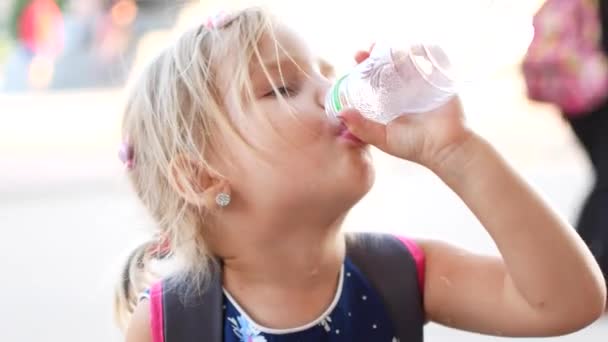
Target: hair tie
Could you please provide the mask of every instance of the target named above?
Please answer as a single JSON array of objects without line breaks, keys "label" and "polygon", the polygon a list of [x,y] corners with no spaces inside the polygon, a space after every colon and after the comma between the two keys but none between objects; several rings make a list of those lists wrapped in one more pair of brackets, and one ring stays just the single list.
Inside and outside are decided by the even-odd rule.
[{"label": "hair tie", "polygon": [[164,259],[171,254],[171,247],[170,240],[165,236],[159,235],[155,241],[151,244],[147,252],[154,258],[159,259]]},{"label": "hair tie", "polygon": [[133,169],[135,165],[134,158],[134,149],[133,145],[129,143],[127,138],[122,144],[119,150],[118,154],[119,158],[126,167],[128,171]]},{"label": "hair tie", "polygon": [[235,17],[235,16],[227,12],[222,10],[208,17],[206,22],[204,25],[208,30],[215,29],[221,29],[228,25]]}]

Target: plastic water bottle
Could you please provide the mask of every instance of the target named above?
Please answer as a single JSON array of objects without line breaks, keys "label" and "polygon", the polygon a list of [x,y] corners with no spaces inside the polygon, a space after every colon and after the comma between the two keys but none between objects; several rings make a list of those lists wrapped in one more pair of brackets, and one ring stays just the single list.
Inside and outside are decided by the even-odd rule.
[{"label": "plastic water bottle", "polygon": [[382,12],[384,20],[375,24],[386,26],[376,32],[384,39],[375,45],[369,58],[355,67],[351,72],[337,81],[328,92],[325,102],[325,110],[330,118],[334,118],[344,108],[357,108],[367,118],[382,123],[387,123],[399,116],[410,113],[421,113],[437,109],[471,85],[479,85],[502,67],[514,62],[518,54],[523,55],[531,37],[531,16],[527,17],[521,7],[524,2],[505,0],[470,0],[464,1],[442,0],[411,1],[412,9]]},{"label": "plastic water bottle", "polygon": [[450,59],[438,45],[412,44],[404,48],[398,49],[385,45],[376,45],[372,51],[370,57],[360,64],[350,73],[338,80],[331,88],[327,94],[325,106],[328,115],[335,118],[340,111],[346,108],[356,108],[366,117],[377,122],[386,123],[405,113],[417,113],[430,111],[441,106],[450,100],[457,92],[457,82],[450,73]]}]

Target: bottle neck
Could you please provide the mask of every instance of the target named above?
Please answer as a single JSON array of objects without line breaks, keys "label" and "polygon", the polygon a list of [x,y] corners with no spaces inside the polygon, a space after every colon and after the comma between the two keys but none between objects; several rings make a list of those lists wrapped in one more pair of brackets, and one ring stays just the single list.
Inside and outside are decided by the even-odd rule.
[{"label": "bottle neck", "polygon": [[344,109],[347,105],[345,96],[345,92],[346,80],[349,74],[347,74],[338,79],[334,84],[329,90],[326,96],[325,110],[330,117],[337,118],[338,113]]}]

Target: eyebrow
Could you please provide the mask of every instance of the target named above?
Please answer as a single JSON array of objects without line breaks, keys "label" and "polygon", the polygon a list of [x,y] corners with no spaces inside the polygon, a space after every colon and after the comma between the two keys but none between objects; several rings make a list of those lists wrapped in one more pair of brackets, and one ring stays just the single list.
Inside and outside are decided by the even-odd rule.
[{"label": "eyebrow", "polygon": [[[301,59],[295,58],[283,58],[279,60],[272,60],[264,63],[264,68],[271,74],[280,70],[283,72],[283,70],[288,70],[285,72],[293,71],[294,68],[302,72],[306,73],[302,67]],[[319,58],[315,61],[316,66],[318,66],[320,72],[325,76],[335,76],[335,69],[331,63],[324,59]],[[257,77],[266,77],[261,67],[256,65],[253,70],[252,74],[252,78]]]},{"label": "eyebrow", "polygon": [[279,61],[274,60],[269,62],[264,63],[263,67],[256,63],[254,67],[252,68],[251,77],[254,81],[259,79],[266,80],[267,78],[266,73],[265,75],[264,68],[271,77],[274,74],[279,74],[279,70],[281,70],[281,73],[285,73],[285,70],[292,68],[288,65],[293,64],[289,59],[284,59]]}]

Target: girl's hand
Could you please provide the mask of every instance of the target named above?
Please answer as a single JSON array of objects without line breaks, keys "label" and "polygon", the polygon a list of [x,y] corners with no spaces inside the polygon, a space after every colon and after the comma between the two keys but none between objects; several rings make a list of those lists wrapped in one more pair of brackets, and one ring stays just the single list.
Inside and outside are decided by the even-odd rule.
[{"label": "girl's hand", "polygon": [[[366,119],[356,110],[348,109],[340,113],[340,118],[352,133],[365,142],[375,146],[385,152],[398,157],[418,163],[431,169],[436,169],[473,135],[470,129],[466,126],[462,107],[459,98],[455,97],[443,106],[433,111],[424,113],[406,114],[385,125]],[[368,52],[360,51],[355,56],[356,63],[360,63],[370,56]]]},{"label": "girl's hand", "polygon": [[[592,254],[573,228],[544,202],[508,164],[493,147],[466,127],[463,112],[457,97],[442,107],[429,113],[403,115],[386,126],[364,119],[356,110],[343,111],[344,121],[353,134],[390,154],[417,162],[430,168],[460,197],[494,240],[502,258],[473,255],[444,243],[430,241],[421,243],[426,259],[426,270],[424,296],[425,314],[431,320],[452,327],[481,333],[509,336],[558,336],[579,330],[597,320],[604,311],[606,303],[606,285],[600,269]],[[364,60],[369,54],[361,52],[357,54],[357,62]]]}]

